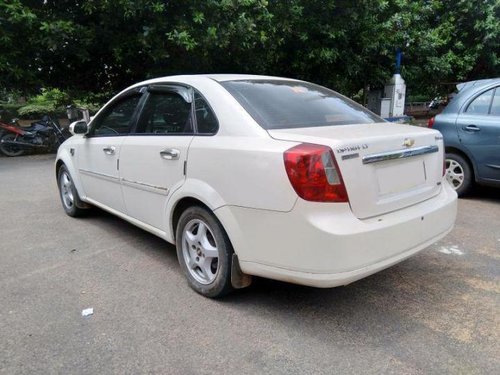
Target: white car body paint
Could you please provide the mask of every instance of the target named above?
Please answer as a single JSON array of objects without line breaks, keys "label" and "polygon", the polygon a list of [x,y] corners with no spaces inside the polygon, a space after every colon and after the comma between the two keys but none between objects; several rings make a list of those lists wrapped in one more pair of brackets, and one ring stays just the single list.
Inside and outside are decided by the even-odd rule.
[{"label": "white car body paint", "polygon": [[[214,212],[226,231],[245,273],[317,287],[344,285],[388,267],[422,250],[446,235],[453,227],[457,210],[456,194],[442,177],[443,144],[438,131],[388,123],[274,130],[264,130],[219,82],[224,80],[279,78],[237,75],[168,76],[140,83],[132,87],[163,83],[188,85],[200,92],[214,111],[219,123],[219,131],[214,135],[89,137],[75,134],[58,149],[57,162],[66,164],[82,200],[104,209],[172,243],[176,240],[171,218],[177,203],[184,198],[193,198],[200,201]],[[283,152],[304,142],[325,145],[332,149],[342,174],[349,197],[349,203],[327,203],[306,201],[298,196],[291,184],[284,166]],[[438,146],[438,151],[431,154],[364,165],[361,159],[380,153],[402,149],[405,137],[414,140],[414,147]],[[158,153],[166,148],[172,148],[180,151],[179,160],[164,160]],[[105,154],[103,148],[115,147],[112,154]],[[342,157],[354,153],[359,155],[349,158]]]}]

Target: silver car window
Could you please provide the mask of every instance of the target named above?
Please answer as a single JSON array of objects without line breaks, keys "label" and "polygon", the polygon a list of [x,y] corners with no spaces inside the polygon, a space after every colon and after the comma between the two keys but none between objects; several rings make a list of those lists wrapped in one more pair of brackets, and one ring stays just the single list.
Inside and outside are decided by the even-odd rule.
[{"label": "silver car window", "polygon": [[466,112],[468,114],[487,115],[489,111],[490,106],[494,89],[490,89],[476,97],[467,107]]}]

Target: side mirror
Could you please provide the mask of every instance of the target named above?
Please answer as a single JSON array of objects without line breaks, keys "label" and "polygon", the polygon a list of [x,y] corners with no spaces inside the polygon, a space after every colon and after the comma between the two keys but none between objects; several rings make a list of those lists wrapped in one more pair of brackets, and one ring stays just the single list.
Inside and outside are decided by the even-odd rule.
[{"label": "side mirror", "polygon": [[78,134],[87,134],[89,130],[87,122],[84,120],[81,120],[73,122],[69,125],[69,130],[73,135]]}]

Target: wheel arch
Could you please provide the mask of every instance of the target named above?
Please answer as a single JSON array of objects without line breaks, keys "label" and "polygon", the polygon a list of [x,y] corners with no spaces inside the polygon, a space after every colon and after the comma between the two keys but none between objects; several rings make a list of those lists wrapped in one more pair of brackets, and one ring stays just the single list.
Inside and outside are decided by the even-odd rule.
[{"label": "wheel arch", "polygon": [[191,196],[185,196],[177,201],[174,206],[172,210],[171,218],[170,223],[170,228],[173,242],[175,242],[176,231],[179,220],[183,212],[190,207],[197,206],[205,208],[213,212],[207,204],[198,199]]},{"label": "wheel arch", "polygon": [[65,165],[64,161],[61,159],[57,159],[55,166],[55,170],[56,178],[58,178],[59,172],[59,168],[60,170],[61,166]]},{"label": "wheel arch", "polygon": [[195,205],[199,205],[208,209],[214,214],[224,227],[224,224],[215,212],[216,209],[226,204],[224,200],[216,190],[212,186],[201,180],[192,178],[187,178],[182,184],[173,189],[167,202],[165,208],[165,222],[164,226],[165,230],[166,240],[172,243],[175,243],[175,233],[177,221],[174,226],[174,213],[176,221],[180,217],[179,210],[190,206],[187,204]]},{"label": "wheel arch", "polygon": [[70,155],[68,150],[60,148],[56,158],[55,167],[55,175],[57,181],[59,170],[62,165],[66,166],[71,176],[79,196],[84,202],[86,196],[85,192],[81,183],[79,176],[75,167],[72,161],[72,156]]},{"label": "wheel arch", "polygon": [[[179,221],[183,212],[189,208],[195,206],[204,208],[213,214],[215,218],[220,224],[228,239],[233,253],[231,260],[231,283],[232,287],[238,289],[246,287],[250,285],[252,281],[252,277],[243,273],[241,270],[237,250],[234,246],[234,242],[231,237],[231,234],[227,231],[228,225],[216,209],[222,206],[215,207],[207,202],[204,198],[184,194],[183,196],[179,196],[171,206],[170,219],[165,239],[174,244],[176,243],[176,232]],[[222,197],[216,196],[220,199]]]}]

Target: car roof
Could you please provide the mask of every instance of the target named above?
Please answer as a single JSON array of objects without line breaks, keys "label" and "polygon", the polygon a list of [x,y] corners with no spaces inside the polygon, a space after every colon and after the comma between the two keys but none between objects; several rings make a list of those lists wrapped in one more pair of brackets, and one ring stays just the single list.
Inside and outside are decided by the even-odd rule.
[{"label": "car roof", "polygon": [[300,80],[289,78],[263,75],[241,74],[193,74],[191,75],[176,75],[159,77],[139,82],[126,88],[113,97],[112,100],[118,97],[129,90],[146,85],[168,83],[175,83],[184,84],[196,87],[196,83],[217,82],[224,82],[242,80],[272,80],[295,81],[300,82]]},{"label": "car roof", "polygon": [[208,74],[204,76],[219,82],[239,80],[294,80],[289,78],[262,75],[240,74]]},{"label": "car roof", "polygon": [[460,83],[456,85],[458,91],[461,91],[465,89],[469,89],[475,86],[476,87],[484,86],[494,82],[500,81],[500,78],[494,78],[492,79],[486,79],[471,81]]},{"label": "car roof", "polygon": [[297,81],[297,80],[289,78],[270,76],[262,75],[240,74],[195,74],[191,75],[180,75],[168,76],[160,77],[140,82],[128,88],[150,84],[166,82],[176,82],[189,84],[197,81],[204,80],[209,80],[219,82],[223,82],[239,80],[282,80]]},{"label": "car roof", "polygon": [[459,90],[458,94],[453,98],[443,111],[443,113],[454,113],[458,112],[462,107],[471,97],[480,92],[485,91],[496,86],[500,85],[500,78],[495,78],[491,79],[486,79],[466,82],[456,86]]}]

